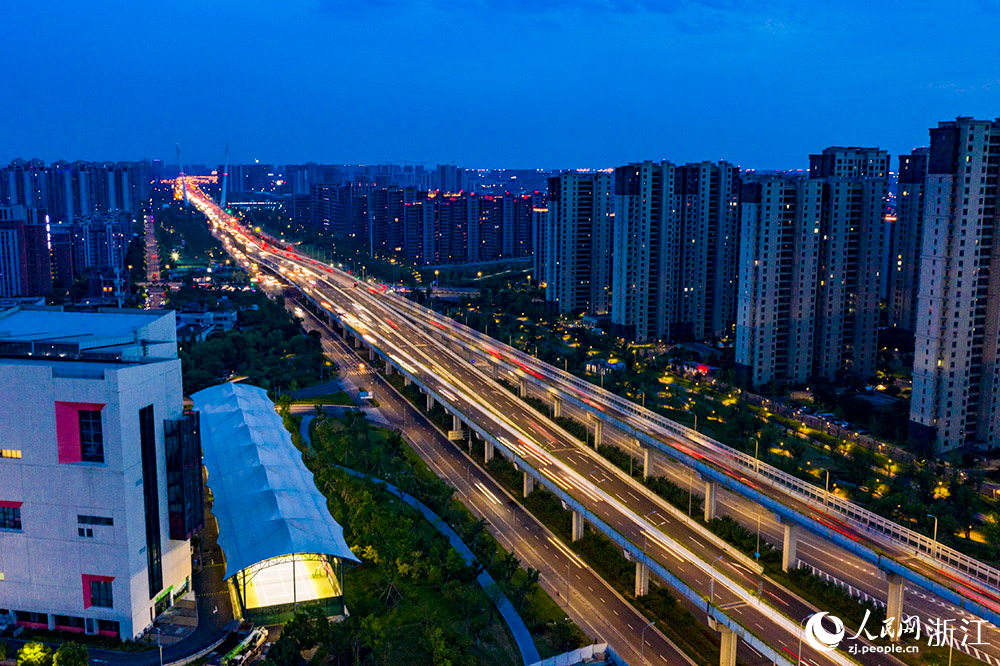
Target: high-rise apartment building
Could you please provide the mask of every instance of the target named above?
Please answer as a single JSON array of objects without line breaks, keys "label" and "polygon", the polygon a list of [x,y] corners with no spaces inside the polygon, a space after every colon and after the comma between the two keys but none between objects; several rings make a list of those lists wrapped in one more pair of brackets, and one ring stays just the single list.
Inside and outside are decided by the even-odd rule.
[{"label": "high-rise apartment building", "polygon": [[829,147],[822,154],[810,156],[810,178],[823,180],[823,204],[820,233],[820,277],[817,292],[817,310],[814,376],[831,380],[844,373],[865,377],[874,376],[879,312],[879,289],[883,255],[885,210],[888,191],[889,158],[886,152],[877,148]]},{"label": "high-rise apartment building", "polygon": [[806,382],[813,374],[817,287],[820,278],[819,259],[823,181],[791,175],[745,176],[741,194],[741,215],[738,304],[736,331],[736,364],[738,381],[756,386],[775,382],[796,384]]},{"label": "high-rise apartment building", "polygon": [[33,296],[51,293],[52,281],[47,215],[41,209],[19,206],[0,206],[0,297]]},{"label": "high-rise apartment building", "polygon": [[866,377],[874,375],[877,344],[880,275],[883,265],[884,221],[888,182],[888,155],[877,148],[831,148],[811,157],[809,178],[792,175],[746,175],[742,196],[736,352],[737,371],[741,380],[757,387],[768,383],[801,384],[813,378],[833,380],[844,373]]},{"label": "high-rise apartment building", "polygon": [[446,165],[438,164],[432,178],[432,189],[436,189],[448,193],[456,193],[468,190],[468,188],[465,168],[452,165]]},{"label": "high-rise apartment building", "polygon": [[554,303],[560,313],[606,313],[610,305],[613,211],[613,175],[606,172],[568,172],[550,178],[546,203],[547,210],[544,221],[538,220],[541,238],[537,239],[538,250],[544,257],[538,281],[546,283],[546,300]]},{"label": "high-rise apartment building", "polygon": [[614,201],[612,295],[612,322],[617,334],[641,341],[660,339],[666,333],[667,309],[668,253],[679,244],[677,221],[677,205],[674,195],[675,165],[665,161],[658,163],[649,161],[616,168],[614,174]]},{"label": "high-rise apartment building", "polygon": [[679,166],[665,162],[645,162],[621,167],[615,171],[615,214],[612,318],[617,330],[624,336],[644,341],[665,337],[675,341],[711,339],[730,336],[735,322],[740,176],[737,167],[723,161],[718,163],[703,162]]},{"label": "high-rise apartment building", "polygon": [[404,252],[404,208],[406,204],[426,196],[426,192],[422,192],[413,187],[380,187],[372,190],[368,195],[367,209],[369,221],[370,246],[376,256],[389,256]]},{"label": "high-rise apartment building", "polygon": [[433,209],[432,226],[424,231],[424,264],[460,264],[474,260],[479,242],[479,198],[470,194],[434,192],[428,199]]},{"label": "high-rise apartment building", "polygon": [[666,292],[667,298],[676,300],[676,305],[667,309],[674,317],[667,319],[669,337],[676,340],[705,340],[728,337],[732,334],[735,322],[738,249],[740,176],[738,167],[723,161],[695,163],[677,167],[675,180],[678,230],[678,242],[670,269]]},{"label": "high-rise apartment building", "polygon": [[895,218],[891,230],[889,254],[888,315],[889,326],[913,332],[915,328],[921,249],[923,233],[924,187],[928,164],[928,147],[914,149],[909,155],[899,155],[898,188],[896,197]]},{"label": "high-rise apartment building", "polygon": [[3,546],[0,550],[0,612],[13,612],[18,623],[24,627],[135,638],[191,586],[190,537],[203,521],[200,464],[189,464],[200,459],[197,414],[183,412],[180,362],[177,356],[174,313],[118,310],[93,313],[65,313],[56,308],[19,308],[0,313],[0,441],[0,529]]},{"label": "high-rise apartment building", "polygon": [[997,201],[1000,172],[1000,119],[988,121],[962,117],[930,129],[930,145],[924,190],[923,227],[917,303],[914,362],[910,422],[910,438],[941,454],[969,444],[995,446],[1000,442],[1000,272],[1000,245]]},{"label": "high-rise apartment building", "polygon": [[43,208],[53,223],[71,223],[80,218],[96,212],[125,211],[135,219],[151,205],[151,167],[149,161],[137,162],[99,163],[58,161],[47,166],[39,160],[15,160],[7,166],[0,168],[0,180],[6,184],[0,191],[4,196],[0,200],[0,204],[20,205],[30,208]]}]

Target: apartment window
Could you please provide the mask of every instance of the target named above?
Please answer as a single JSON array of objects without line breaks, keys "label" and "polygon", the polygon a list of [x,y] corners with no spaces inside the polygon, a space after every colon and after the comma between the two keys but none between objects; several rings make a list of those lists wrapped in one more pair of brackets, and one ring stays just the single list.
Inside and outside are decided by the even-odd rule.
[{"label": "apartment window", "polygon": [[97,580],[90,580],[90,598],[91,606],[109,608],[113,607],[112,586],[111,581]]},{"label": "apartment window", "polygon": [[11,449],[0,449],[0,458],[22,459],[22,454],[21,450]]},{"label": "apartment window", "polygon": [[13,503],[0,503],[0,529],[18,530],[22,530],[20,502],[17,506],[12,506]]},{"label": "apartment window", "polygon": [[94,410],[79,410],[80,441],[81,447],[81,460],[85,462],[104,463],[103,430],[102,432],[101,412]]}]

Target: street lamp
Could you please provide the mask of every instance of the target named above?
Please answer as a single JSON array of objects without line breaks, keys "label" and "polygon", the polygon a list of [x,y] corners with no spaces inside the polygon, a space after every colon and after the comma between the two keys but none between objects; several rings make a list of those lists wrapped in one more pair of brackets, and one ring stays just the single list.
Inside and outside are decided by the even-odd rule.
[{"label": "street lamp", "polygon": [[800,633],[797,654],[797,659],[796,666],[800,666],[802,662],[801,654],[802,644],[802,636],[804,633],[804,624],[813,614],[808,615],[799,623],[802,628],[802,632]]},{"label": "street lamp", "polygon": [[[714,605],[714,595],[715,577],[713,576],[710,580],[710,605]],[[710,566],[713,568],[715,567],[715,563],[724,557],[724,553],[715,558]]]},{"label": "street lamp", "polygon": [[643,629],[640,636],[640,650],[641,662],[643,666],[645,666],[646,662],[644,655],[644,634],[647,629],[655,624],[655,621],[650,621]]},{"label": "street lamp", "polygon": [[933,536],[933,540],[932,557],[936,559],[937,557],[937,541],[938,519],[936,515],[931,514],[927,514],[927,517],[932,517],[934,520]]}]

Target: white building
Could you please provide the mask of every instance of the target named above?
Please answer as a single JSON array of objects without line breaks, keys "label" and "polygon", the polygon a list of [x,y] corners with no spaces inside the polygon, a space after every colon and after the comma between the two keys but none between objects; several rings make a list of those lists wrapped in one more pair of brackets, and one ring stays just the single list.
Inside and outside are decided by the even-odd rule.
[{"label": "white building", "polygon": [[0,313],[0,594],[0,612],[13,612],[22,626],[135,637],[191,586],[190,535],[203,518],[197,416],[183,413],[181,367],[177,354],[174,312],[108,310],[95,313],[62,312],[59,308],[23,307]]},{"label": "white building", "polygon": [[1000,378],[998,360],[1000,348],[1000,259],[998,255],[997,180],[1000,173],[1000,119],[989,121],[961,117],[930,130],[931,142],[924,196],[923,234],[917,303],[910,437],[941,454],[968,444],[995,446],[1000,443]]}]

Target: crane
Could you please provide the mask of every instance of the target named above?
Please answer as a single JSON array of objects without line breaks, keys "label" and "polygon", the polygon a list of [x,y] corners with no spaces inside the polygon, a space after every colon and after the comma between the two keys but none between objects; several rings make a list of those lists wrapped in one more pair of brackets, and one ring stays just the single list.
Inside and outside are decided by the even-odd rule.
[{"label": "crane", "polygon": [[181,180],[183,197],[182,198],[183,205],[186,206],[188,202],[188,199],[186,187],[186,180],[181,158],[181,152],[178,144],[175,144],[177,158],[179,169],[179,176]]}]

